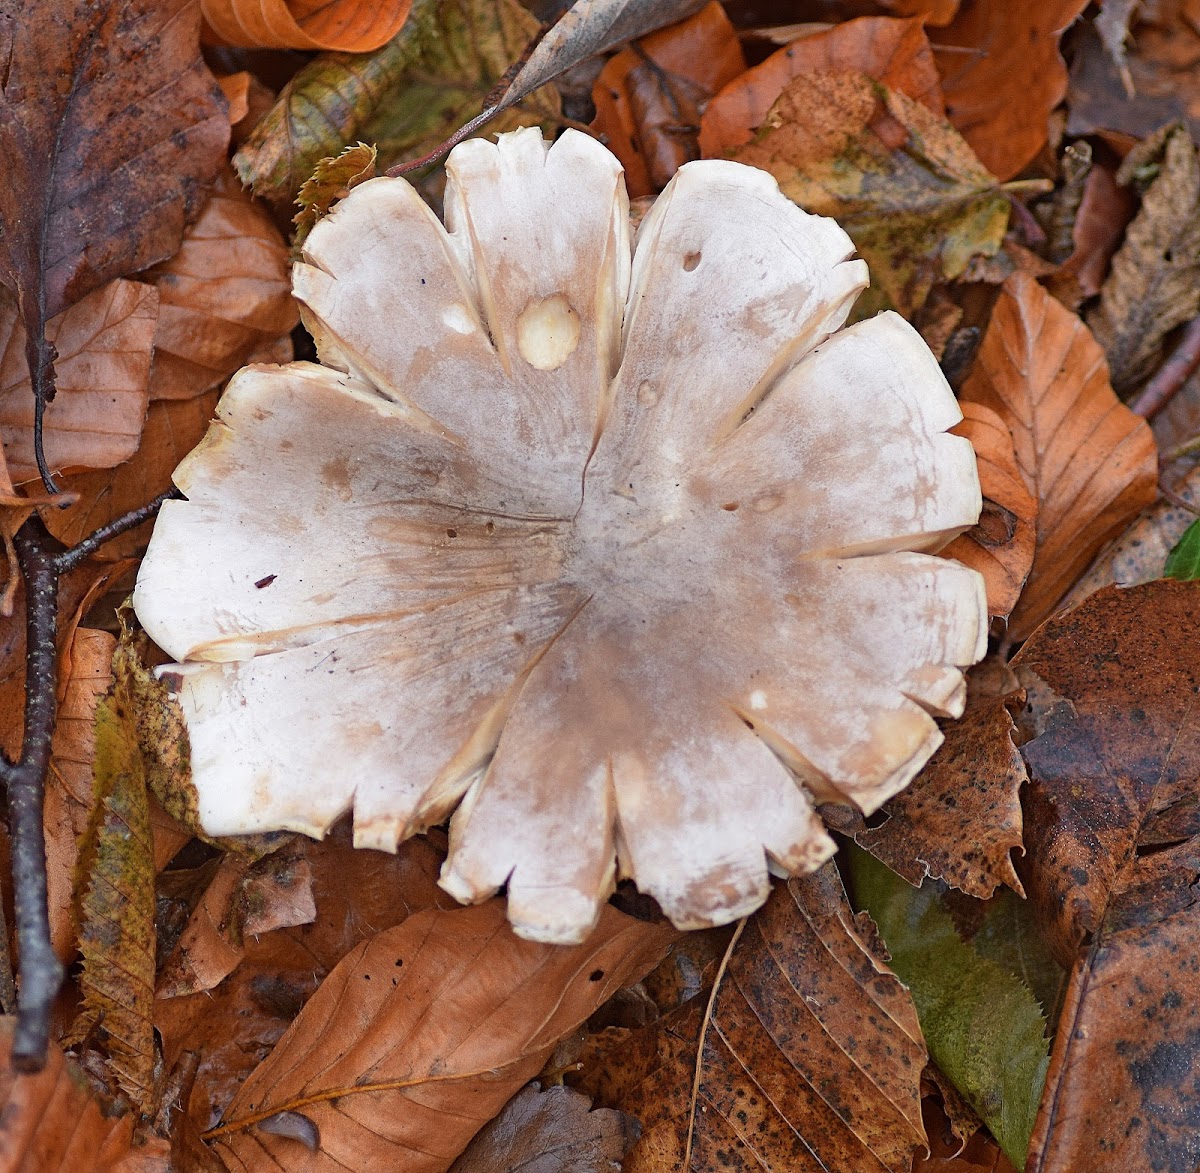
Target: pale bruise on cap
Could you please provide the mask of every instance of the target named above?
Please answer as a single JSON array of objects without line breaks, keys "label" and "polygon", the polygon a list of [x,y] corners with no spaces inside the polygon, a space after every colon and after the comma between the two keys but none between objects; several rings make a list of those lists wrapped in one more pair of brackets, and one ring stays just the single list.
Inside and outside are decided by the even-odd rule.
[{"label": "pale bruise on cap", "polygon": [[980,576],[930,554],[977,520],[982,502],[970,442],[946,433],[962,415],[920,336],[892,313],[838,332],[868,275],[839,226],[791,205],[767,173],[722,160],[686,164],[643,220],[632,256],[621,167],[599,143],[569,130],[551,148],[535,129],[461,144],[449,158],[445,229],[403,179],[364,182],[312,231],[293,281],[323,363],[247,368],[232,381],[208,437],[175,474],[187,500],[165,504],[135,592],[138,617],[177,664],[168,670],[187,718],[202,825],[214,836],[286,828],[317,836],[352,808],[357,845],[385,850],[454,814],[442,885],[461,901],[480,901],[507,884],[510,920],[523,937],[563,943],[584,938],[619,876],[632,877],[684,929],[728,922],[759,906],[773,871],[808,872],[834,852],[813,803],[833,799],[871,812],[908,783],[942,740],[932,716],[962,712],[962,671],[984,653],[987,617]]}]

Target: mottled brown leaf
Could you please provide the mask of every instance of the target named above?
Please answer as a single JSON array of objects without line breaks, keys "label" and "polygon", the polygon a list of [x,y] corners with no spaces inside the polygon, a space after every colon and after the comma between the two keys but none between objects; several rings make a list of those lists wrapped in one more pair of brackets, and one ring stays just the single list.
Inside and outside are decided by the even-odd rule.
[{"label": "mottled brown leaf", "polygon": [[[417,1173],[444,1170],[519,1086],[538,1072],[558,1041],[621,987],[654,967],[676,934],[669,927],[638,921],[606,906],[594,933],[580,946],[545,945],[518,939],[508,925],[502,899],[469,908],[423,911],[355,948],[329,975],[274,1050],[241,1087],[220,1127],[208,1135],[231,1168],[331,1170],[345,1168],[338,1156],[351,1151],[359,1168],[398,1167]],[[281,1111],[303,1112],[318,1128],[322,1150],[315,1157],[286,1139],[263,1134],[254,1124]]]},{"label": "mottled brown leaf", "polygon": [[521,1090],[492,1121],[484,1126],[450,1168],[449,1173],[608,1173],[620,1169],[622,1158],[638,1137],[639,1127],[635,1119],[608,1109],[590,1110],[590,1099],[562,1085],[542,1089],[536,1082]]},{"label": "mottled brown leaf", "polygon": [[1012,431],[1018,466],[1038,502],[1037,546],[1032,570],[1008,624],[1011,638],[1021,640],[1052,610],[1098,550],[1156,497],[1158,453],[1148,425],[1119,402],[1111,387],[1102,350],[1083,323],[1026,274],[1017,273],[1004,284],[972,371],[959,394],[964,402],[980,402],[996,411]]},{"label": "mottled brown leaf", "polygon": [[941,76],[948,116],[987,169],[1004,181],[1018,174],[1047,143],[1049,115],[1066,94],[1067,72],[1059,52],[1060,35],[1086,7],[1086,0],[977,0],[963,7],[947,27],[935,30],[931,37]]},{"label": "mottled brown leaf", "polygon": [[712,989],[642,1030],[601,1035],[576,1082],[601,1104],[629,1112],[641,1120],[644,1136],[625,1163],[629,1173],[776,1169],[794,1171],[877,1169],[908,1171],[914,1151],[925,1145],[920,1106],[920,1076],[927,1054],[909,993],[867,946],[849,907],[835,865],[827,864],[819,872],[778,885],[765,906],[746,922],[734,941]]},{"label": "mottled brown leaf", "polygon": [[633,199],[659,192],[682,163],[701,157],[698,142],[702,111],[715,92],[745,71],[745,61],[737,35],[720,4],[714,1],[686,21],[648,35],[610,58],[591,89],[597,114],[591,126],[623,164],[628,195]]},{"label": "mottled brown leaf", "polygon": [[1136,177],[1153,176],[1138,212],[1126,232],[1123,244],[1113,258],[1111,272],[1102,289],[1098,306],[1088,314],[1088,322],[1108,357],[1114,387],[1124,394],[1153,370],[1167,332],[1195,316],[1200,307],[1200,161],[1188,131],[1177,125],[1153,136],[1130,151],[1117,175],[1118,184],[1131,184]]},{"label": "mottled brown leaf", "polygon": [[945,113],[938,75],[930,46],[920,19],[902,20],[877,17],[865,17],[833,25],[828,29],[791,42],[726,85],[704,109],[699,144],[704,157],[722,157],[752,139],[785,86],[796,76],[817,70],[830,71],[857,70],[924,105],[938,117]]},{"label": "mottled brown leaf", "polygon": [[1193,1169],[1200,1160],[1200,928],[1195,897],[1200,874],[1200,811],[1195,796],[1200,767],[1199,583],[1162,580],[1127,589],[1104,588],[1076,609],[1045,624],[1013,660],[1023,677],[1031,674],[1062,700],[1041,734],[1022,748],[1030,772],[1023,879],[1060,955],[1073,969],[1027,1167],[1030,1173],[1066,1169]]},{"label": "mottled brown leaf", "polygon": [[1002,417],[982,403],[966,401],[961,404],[965,419],[951,431],[970,440],[975,448],[984,503],[979,522],[940,551],[943,556],[955,558],[984,575],[990,615],[1006,616],[1013,610],[1034,562],[1038,502],[1026,486],[1016,458],[1012,434]]},{"label": "mottled brown leaf", "polygon": [[10,1062],[14,1017],[0,1017],[0,1148],[0,1167],[11,1173],[122,1173],[133,1168],[125,1163],[132,1153],[133,1116],[121,1113],[92,1090],[85,1075],[54,1044],[49,1047],[45,1069],[36,1074],[18,1074],[11,1069]]}]

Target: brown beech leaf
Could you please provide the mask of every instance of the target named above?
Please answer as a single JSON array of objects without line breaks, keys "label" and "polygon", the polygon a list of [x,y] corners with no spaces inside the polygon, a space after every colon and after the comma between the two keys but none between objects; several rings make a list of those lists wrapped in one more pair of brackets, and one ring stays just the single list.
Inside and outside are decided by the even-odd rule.
[{"label": "brown beech leaf", "polygon": [[111,664],[116,638],[108,632],[78,628],[62,658],[58,712],[47,781],[43,822],[46,835],[48,903],[52,942],[59,959],[69,963],[75,951],[74,882],[80,839],[87,827],[89,816],[94,804],[92,770],[95,747],[94,727],[96,706],[112,682]]},{"label": "brown beech leaf", "polygon": [[166,259],[177,251],[185,224],[199,212],[206,186],[224,165],[229,128],[225,98],[200,57],[197,35],[199,12],[192,0],[131,0],[127,3],[92,4],[77,0],[49,0],[36,4],[7,5],[0,19],[0,36],[6,64],[0,89],[0,155],[5,161],[5,182],[0,185],[0,282],[16,295],[19,315],[29,336],[30,367],[53,363],[53,350],[39,347],[46,322],[109,281]]},{"label": "brown beech leaf", "polygon": [[927,25],[931,27],[943,26],[951,22],[959,10],[960,0],[878,0],[880,7],[897,16],[922,17]]},{"label": "brown beech leaf", "polygon": [[660,191],[681,164],[699,157],[700,112],[713,94],[746,70],[745,61],[737,35],[720,4],[714,1],[684,22],[648,35],[610,58],[591,90],[597,113],[591,126],[623,164],[628,195],[633,199]]},{"label": "brown beech leaf", "polygon": [[590,1099],[576,1091],[559,1085],[543,1089],[535,1082],[515,1095],[494,1119],[484,1126],[451,1167],[449,1173],[608,1173],[619,1168],[622,1158],[638,1137],[639,1129],[635,1119],[610,1109],[590,1110]]},{"label": "brown beech leaf", "polygon": [[914,1153],[926,1144],[921,1120],[920,1077],[927,1055],[910,994],[872,951],[869,921],[861,925],[848,905],[836,867],[831,862],[815,873],[777,885],[766,905],[744,923],[733,940],[712,989],[639,1031],[609,1031],[596,1039],[575,1082],[599,1103],[629,1112],[641,1121],[644,1136],[625,1162],[626,1173],[654,1173],[668,1169],[691,1173],[722,1169],[838,1170],[883,1169],[907,1173]]},{"label": "brown beech leaf", "polygon": [[1014,726],[1010,708],[1019,708],[1025,696],[1019,691],[1004,697],[975,699],[959,721],[946,723],[942,745],[909,787],[881,809],[888,817],[886,823],[854,832],[856,842],[918,888],[929,875],[982,900],[990,897],[1001,883],[1024,895],[1009,853],[1023,850],[1020,786],[1028,780],[1024,764],[1012,738]]},{"label": "brown beech leaf", "polygon": [[1157,496],[1158,450],[1147,424],[1121,404],[1110,386],[1103,352],[1084,324],[1028,275],[1018,272],[1004,284],[974,366],[959,396],[964,402],[980,402],[996,411],[1012,431],[1017,461],[1027,485],[1038,501],[1037,546],[1032,570],[1008,624],[1013,640],[1024,639],[1053,609],[1098,550]]},{"label": "brown beech leaf", "polygon": [[977,0],[963,7],[951,24],[931,36],[941,76],[948,116],[985,166],[1003,181],[1017,175],[1047,143],[1049,115],[1067,93],[1067,71],[1059,52],[1060,35],[1086,7],[1086,0]]},{"label": "brown beech leaf", "polygon": [[998,413],[981,403],[966,401],[961,404],[964,420],[951,431],[970,440],[975,448],[984,503],[979,522],[944,548],[941,553],[974,568],[984,576],[990,615],[1006,616],[1014,609],[1034,560],[1038,503],[1026,485],[1016,459],[1012,433]]},{"label": "brown beech leaf", "polygon": [[352,848],[348,824],[340,824],[323,842],[299,841],[280,853],[309,868],[317,914],[312,922],[254,936],[243,934],[243,958],[230,975],[212,990],[186,997],[158,999],[155,1009],[155,1024],[163,1038],[164,1062],[171,1070],[189,1050],[201,1056],[189,1104],[191,1118],[202,1131],[216,1124],[246,1075],[265,1057],[321,982],[347,952],[378,932],[398,925],[414,912],[433,907],[458,907],[436,884],[443,855],[425,837],[406,841],[395,855]]},{"label": "brown beech leaf", "polygon": [[18,1074],[11,1069],[10,1060],[14,1017],[0,1017],[0,1109],[5,1123],[0,1131],[0,1166],[9,1173],[124,1173],[137,1167],[126,1163],[132,1152],[133,1116],[120,1113],[91,1090],[86,1075],[55,1046],[50,1046],[45,1067],[37,1074]]},{"label": "brown beech leaf", "polygon": [[149,387],[150,399],[191,397],[213,388],[246,363],[255,351],[289,333],[299,320],[298,308],[291,295],[289,251],[271,216],[244,191],[230,169],[225,171],[196,223],[189,228],[177,253],[145,275],[159,290],[159,309]]},{"label": "brown beech leaf", "polygon": [[704,109],[699,144],[704,157],[719,157],[752,140],[780,93],[794,77],[816,70],[857,70],[925,105],[936,115],[944,116],[944,104],[932,52],[920,19],[903,20],[880,17],[864,17],[839,24],[791,42],[726,85]]},{"label": "brown beech leaf", "polygon": [[1142,198],[1142,204],[1112,262],[1112,271],[1101,291],[1100,302],[1088,315],[1088,322],[1108,357],[1114,387],[1124,394],[1152,371],[1167,333],[1200,311],[1200,161],[1188,130],[1178,125],[1165,128],[1131,150],[1116,177],[1118,184],[1128,185],[1147,172],[1154,177]]},{"label": "brown beech leaf", "polygon": [[[159,295],[151,285],[115,279],[47,322],[46,337],[56,350],[57,395],[46,408],[43,437],[47,461],[51,469],[110,468],[129,458],[136,450],[146,413],[152,342],[159,314]],[[26,332],[13,301],[0,297],[0,429],[9,471],[16,482],[37,476],[33,442],[34,404],[26,353]]]},{"label": "brown beech leaf", "polygon": [[[518,939],[508,925],[502,899],[471,908],[423,911],[352,950],[326,979],[274,1050],[241,1087],[220,1127],[209,1133],[223,1159],[234,1168],[339,1169],[348,1151],[361,1168],[403,1167],[413,1173],[445,1170],[516,1089],[538,1072],[556,1044],[622,986],[638,979],[658,962],[677,933],[668,926],[641,922],[606,905],[594,933],[579,946],[546,945]],[[265,1133],[255,1125],[281,1112],[300,1112],[316,1125],[321,1150],[316,1156],[290,1141]]]},{"label": "brown beech leaf", "polygon": [[210,33],[227,45],[251,48],[321,50],[362,53],[377,49],[395,36],[408,16],[412,0],[329,0],[315,4],[308,0],[201,0],[201,8]]},{"label": "brown beech leaf", "polygon": [[1020,871],[1060,957],[1073,967],[1026,1168],[1031,1173],[1070,1169],[1194,1169],[1200,1159],[1200,1105],[1195,1074],[1200,1068],[1200,986],[1196,960],[1200,939],[1196,892],[1200,883],[1200,811],[1195,780],[1200,771],[1200,661],[1196,654],[1200,615],[1200,583],[1161,580],[1128,589],[1104,588],[1073,611],[1048,621],[1027,643],[1012,663],[1024,678],[1033,678],[1058,701],[1040,736],[1022,746],[1030,777],[1025,803],[1027,853]]},{"label": "brown beech leaf", "polygon": [[[45,521],[54,536],[69,545],[116,518],[151,501],[154,497],[172,486],[171,473],[186,454],[203,438],[210,424],[219,394],[215,390],[190,400],[153,402],[148,409],[139,447],[130,459],[114,468],[65,477],[63,487],[77,496],[77,502],[65,510],[45,510]],[[105,556],[116,558],[135,554],[145,547],[153,523],[149,522],[104,545]]]}]

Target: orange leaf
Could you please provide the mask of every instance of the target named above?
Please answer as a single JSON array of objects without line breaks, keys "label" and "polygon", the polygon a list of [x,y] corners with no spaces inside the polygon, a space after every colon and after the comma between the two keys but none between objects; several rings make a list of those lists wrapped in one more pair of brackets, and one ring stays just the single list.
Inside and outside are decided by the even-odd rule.
[{"label": "orange leaf", "polygon": [[[57,348],[57,394],[44,413],[44,449],[51,469],[109,468],[127,459],[136,450],[146,412],[151,345],[158,313],[158,295],[152,286],[120,278],[105,285],[54,318],[47,324],[46,337]],[[7,300],[0,304],[0,429],[9,470],[15,481],[37,477],[33,448],[34,402],[25,355],[25,333],[14,304]]]},{"label": "orange leaf", "polygon": [[259,0],[202,0],[201,7],[206,24],[205,39],[238,47],[342,51],[364,53],[379,48],[399,32],[409,14],[412,0]]},{"label": "orange leaf", "polygon": [[931,49],[920,20],[866,17],[838,24],[825,31],[793,41],[730,83],[707,105],[701,122],[700,146],[703,157],[723,157],[737,147],[750,142],[784,89],[793,78],[816,71],[858,71],[914,99],[941,117],[944,113],[941,89]]},{"label": "orange leaf", "polygon": [[933,27],[946,25],[953,20],[960,6],[960,0],[880,0],[880,6],[898,16],[914,16],[923,18],[926,25]]},{"label": "orange leaf", "polygon": [[290,264],[286,244],[268,213],[245,193],[230,169],[219,180],[197,223],[187,231],[180,249],[171,259],[146,273],[159,291],[159,313],[150,378],[150,399],[186,399],[216,386],[244,364],[254,351],[288,333],[300,321],[297,306],[291,295]]},{"label": "orange leaf", "polygon": [[5,1123],[0,1131],[0,1166],[9,1173],[117,1173],[131,1157],[133,1118],[129,1115],[114,1115],[110,1105],[103,1104],[91,1091],[86,1076],[72,1063],[67,1061],[57,1046],[50,1047],[45,1068],[37,1074],[18,1074],[9,1067],[14,1017],[0,1018],[0,1112]]},{"label": "orange leaf", "polygon": [[609,60],[592,88],[597,113],[592,125],[624,166],[627,189],[631,199],[659,191],[683,162],[699,157],[696,139],[702,103],[746,68],[737,35],[719,3],[715,0],[689,19],[644,37]]},{"label": "orange leaf", "polygon": [[944,556],[954,558],[980,572],[985,577],[989,614],[1007,616],[1015,607],[1034,560],[1038,503],[1027,487],[1016,459],[1012,434],[1004,421],[994,410],[978,402],[963,402],[964,420],[951,431],[970,440],[975,448],[984,503],[980,521],[941,551]]},{"label": "orange leaf", "polygon": [[1010,620],[1009,635],[1022,640],[1050,613],[1102,545],[1156,498],[1158,461],[1156,445],[1147,423],[1122,404],[1112,390],[1103,352],[1087,327],[1026,274],[1017,273],[1005,283],[972,371],[959,396],[965,402],[980,402],[996,411],[1012,431],[1017,462],[1027,485],[1038,500],[1037,543],[1032,571]]},{"label": "orange leaf", "polygon": [[1047,142],[1049,114],[1066,95],[1067,71],[1058,49],[1061,34],[1086,7],[1086,0],[977,0],[963,9],[949,26],[931,37],[941,76],[948,116],[987,168],[1002,181],[1011,179],[1033,159]]}]

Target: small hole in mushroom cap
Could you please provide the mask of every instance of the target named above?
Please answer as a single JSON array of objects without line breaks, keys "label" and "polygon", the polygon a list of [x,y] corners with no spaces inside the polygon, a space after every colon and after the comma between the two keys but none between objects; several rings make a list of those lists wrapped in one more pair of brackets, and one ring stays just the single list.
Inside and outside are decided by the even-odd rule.
[{"label": "small hole in mushroom cap", "polygon": [[739,502],[730,502],[722,505],[723,510],[731,512],[736,511],[739,507]]},{"label": "small hole in mushroom cap", "polygon": [[458,534],[457,530],[453,528],[448,528],[446,531],[446,536],[450,538],[457,538]]},{"label": "small hole in mushroom cap", "polygon": [[577,348],[581,330],[579,316],[562,293],[557,293],[549,297],[531,300],[517,320],[517,341],[520,354],[528,364],[540,370],[554,370],[563,365]]},{"label": "small hole in mushroom cap", "polygon": [[701,260],[701,253],[697,251],[686,253],[683,259],[683,269],[688,272],[695,271]]}]

